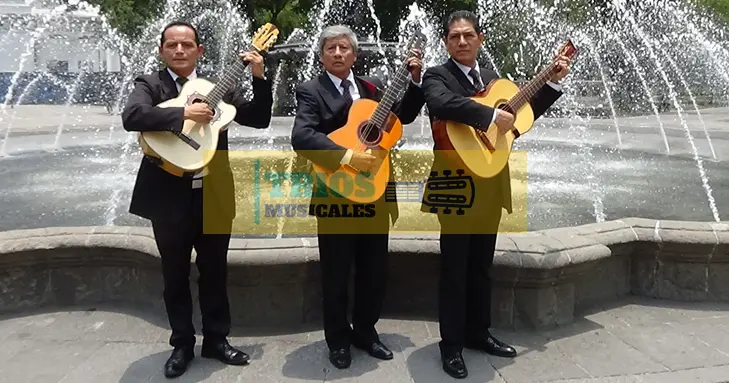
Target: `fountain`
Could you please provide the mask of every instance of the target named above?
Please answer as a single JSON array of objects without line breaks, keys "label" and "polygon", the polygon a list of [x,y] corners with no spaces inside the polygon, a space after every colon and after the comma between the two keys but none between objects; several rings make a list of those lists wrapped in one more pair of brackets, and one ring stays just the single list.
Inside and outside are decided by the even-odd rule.
[{"label": "fountain", "polygon": [[[729,206],[729,175],[723,166],[729,152],[729,133],[725,128],[729,95],[729,55],[721,26],[685,2],[656,0],[633,5],[617,0],[568,18],[558,1],[553,7],[536,0],[500,6],[485,0],[478,3],[487,38],[480,65],[522,84],[551,59],[560,43],[570,37],[581,51],[564,85],[565,94],[515,147],[527,154],[528,161],[513,170],[515,199],[529,219],[529,231],[638,216],[660,219],[709,220],[719,222]],[[4,170],[0,230],[63,225],[148,225],[126,212],[140,154],[134,136],[122,130],[119,115],[135,75],[158,67],[156,52],[159,30],[169,21],[185,17],[198,25],[207,49],[200,68],[204,75],[219,73],[247,40],[249,23],[229,1],[208,1],[204,12],[192,16],[185,6],[187,0],[168,0],[163,14],[143,28],[141,38],[132,41],[115,31],[97,9],[81,2],[46,9],[24,1],[0,4],[6,26],[0,45],[14,61],[0,61],[5,68],[0,79],[0,155]],[[317,30],[336,20],[348,20],[359,35],[362,48],[356,71],[387,77],[402,56],[402,48],[412,28],[419,28],[427,34],[426,67],[440,64],[448,57],[440,40],[440,24],[414,0],[401,22],[398,41],[385,41],[371,2],[349,2],[356,10],[343,13],[344,0],[325,0],[311,12],[312,25],[303,26],[267,54],[267,76],[274,81],[276,116],[269,129],[261,131],[233,126],[230,145],[236,150],[289,150],[288,140],[295,109],[293,94],[296,84],[320,73],[314,50]],[[430,150],[432,143],[425,107],[420,118],[406,127],[401,152]],[[287,229],[279,220],[275,235]],[[284,170],[294,166],[290,159],[284,159]],[[418,171],[429,168],[429,162],[424,161]],[[251,82],[247,73],[242,84]]]}]

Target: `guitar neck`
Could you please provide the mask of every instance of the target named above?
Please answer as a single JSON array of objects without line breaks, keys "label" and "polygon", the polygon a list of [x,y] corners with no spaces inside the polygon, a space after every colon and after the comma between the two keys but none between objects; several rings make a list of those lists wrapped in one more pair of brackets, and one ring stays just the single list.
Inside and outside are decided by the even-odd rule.
[{"label": "guitar neck", "polygon": [[[225,71],[220,79],[213,88],[206,98],[210,105],[216,105],[229,90],[233,89],[243,74],[245,69],[248,65],[248,63],[242,60],[236,55],[236,59],[232,66]],[[256,49],[252,46],[249,46],[247,52]]]},{"label": "guitar neck", "polygon": [[549,80],[556,67],[554,62],[537,74],[537,76],[524,86],[520,90],[507,104],[507,106],[512,113],[518,110],[534,96]]},{"label": "guitar neck", "polygon": [[371,121],[379,128],[382,129],[394,103],[397,101],[397,98],[401,91],[407,87],[409,79],[409,72],[405,63],[399,68],[394,77],[392,83],[385,92],[374,113]]}]

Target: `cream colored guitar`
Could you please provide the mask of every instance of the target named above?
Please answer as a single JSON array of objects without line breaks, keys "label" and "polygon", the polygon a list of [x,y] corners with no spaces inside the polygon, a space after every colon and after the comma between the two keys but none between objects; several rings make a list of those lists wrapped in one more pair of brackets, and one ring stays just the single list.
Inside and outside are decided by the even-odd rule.
[{"label": "cream colored guitar", "polygon": [[[233,66],[224,73],[217,85],[205,79],[198,78],[187,81],[184,85],[176,98],[168,100],[157,105],[162,108],[175,107],[183,107],[200,102],[208,104],[213,110],[213,119],[207,124],[188,120],[184,121],[182,132],[158,131],[140,133],[139,142],[144,152],[162,160],[164,169],[171,173],[179,175],[183,172],[195,172],[201,170],[213,159],[218,143],[218,135],[226,126],[232,122],[237,112],[234,106],[222,101],[222,97],[235,85],[248,64],[238,58]],[[250,49],[262,53],[268,50],[276,40],[279,32],[275,25],[268,23],[258,29],[251,42]]]}]

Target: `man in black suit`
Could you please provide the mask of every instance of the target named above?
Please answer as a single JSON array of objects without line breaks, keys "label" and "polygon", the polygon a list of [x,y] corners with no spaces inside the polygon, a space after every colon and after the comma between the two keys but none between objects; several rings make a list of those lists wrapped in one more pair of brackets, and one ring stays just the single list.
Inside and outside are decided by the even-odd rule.
[{"label": "man in black suit", "polygon": [[[491,290],[489,272],[493,262],[497,233],[503,208],[512,213],[509,169],[508,165],[499,175],[488,179],[480,179],[466,170],[465,174],[474,180],[474,202],[462,215],[437,209],[441,230],[440,240],[441,264],[439,295],[439,315],[441,339],[439,344],[444,371],[456,378],[466,378],[467,370],[461,354],[463,347],[482,350],[497,356],[513,357],[517,354],[514,348],[496,339],[489,331],[491,324],[490,312]],[[423,84],[431,125],[435,120],[459,122],[486,131],[493,122],[497,127],[500,135],[513,128],[514,116],[510,113],[483,105],[469,99],[499,76],[495,72],[479,67],[476,58],[484,40],[477,17],[470,11],[457,11],[450,15],[445,24],[443,40],[451,57],[445,64],[428,69],[424,75]],[[568,72],[567,58],[559,58],[559,69],[529,102],[537,119],[561,96],[561,85],[557,84]],[[433,171],[443,177],[443,170],[450,170],[454,176],[457,169],[464,169],[460,162],[449,156],[448,148],[436,140]],[[423,203],[423,210],[430,211],[430,207]]]},{"label": "man in black suit", "polygon": [[[351,362],[350,345],[363,349],[376,358],[392,360],[393,354],[380,340],[374,326],[379,319],[385,292],[390,217],[394,223],[397,217],[397,203],[385,202],[384,197],[361,210],[347,201],[345,196],[332,196],[327,187],[314,182],[315,197],[323,192],[332,197],[314,198],[320,203],[313,204],[309,214],[317,216],[318,242],[322,277],[324,330],[329,351],[329,360],[338,368],[347,368]],[[325,28],[319,36],[319,54],[325,73],[298,86],[296,91],[297,109],[291,140],[293,148],[302,156],[321,166],[334,171],[342,164],[348,164],[361,171],[370,170],[376,157],[370,154],[345,148],[335,143],[327,135],[345,125],[352,102],[360,98],[379,100],[383,85],[380,79],[355,75],[351,69],[357,57],[357,37],[347,26],[336,25]],[[424,97],[419,85],[422,65],[420,51],[414,51],[414,56],[409,59],[411,79],[402,100],[393,104],[392,111],[403,124],[412,123],[424,104]],[[347,318],[349,274],[352,261],[355,265],[354,309],[351,328]],[[350,205],[350,212],[371,212],[360,218],[346,218],[334,212],[335,206]]]},{"label": "man in black suit", "polygon": [[[168,166],[158,157],[146,153],[142,159],[132,197],[130,212],[151,221],[155,238],[161,258],[164,284],[164,300],[172,332],[169,344],[175,348],[165,365],[165,376],[172,377],[183,375],[194,356],[195,330],[192,320],[193,311],[189,280],[191,253],[194,246],[197,254],[196,262],[200,275],[198,282],[204,341],[201,356],[236,365],[244,364],[249,360],[249,356],[231,346],[226,339],[230,331],[231,321],[226,285],[227,271],[227,254],[235,211],[233,176],[229,165],[227,128],[220,133],[216,155],[203,171],[182,173]],[[194,27],[184,22],[174,22],[165,27],[162,33],[159,52],[167,67],[153,74],[138,76],[122,115],[124,128],[128,131],[140,132],[157,131],[181,131],[185,119],[207,124],[212,118],[212,111],[203,103],[173,108],[156,108],[159,103],[177,97],[184,82],[197,77],[196,63],[203,50]],[[239,124],[262,129],[268,127],[271,119],[272,95],[270,82],[264,78],[264,66],[262,58],[256,51],[240,54],[241,59],[248,62],[252,72],[253,99],[247,102],[241,89],[232,89],[222,100],[236,106],[237,112],[234,120]],[[207,183],[204,204],[202,183]]]}]

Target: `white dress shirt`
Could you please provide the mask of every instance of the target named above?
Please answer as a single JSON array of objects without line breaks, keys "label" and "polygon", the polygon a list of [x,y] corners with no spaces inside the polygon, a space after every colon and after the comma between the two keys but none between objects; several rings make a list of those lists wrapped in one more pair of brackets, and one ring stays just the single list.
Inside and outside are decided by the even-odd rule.
[{"label": "white dress shirt", "polygon": [[[351,70],[347,78],[350,84],[349,88],[349,92],[352,97],[353,101],[359,100],[360,96],[358,88],[356,85],[354,76]],[[327,74],[341,95],[344,95],[344,90],[341,85],[342,81],[343,80],[327,71]]]},{"label": "white dress shirt", "polygon": [[[177,78],[181,76],[179,76],[168,68],[167,69],[168,71],[176,85],[178,92],[180,92],[182,88],[182,86],[178,83],[177,82]],[[192,80],[197,78],[196,70],[192,70],[194,71],[188,76],[187,75],[187,80]]]},{"label": "white dress shirt", "polygon": [[[455,60],[452,60],[462,71],[471,84],[474,84],[474,80],[469,74],[472,68],[467,66],[460,63]],[[550,81],[546,82],[553,88],[558,91],[562,90],[562,84],[556,84]],[[480,69],[477,61],[474,68],[479,74],[479,79],[483,80],[482,79]],[[492,119],[492,123],[495,121],[497,113],[494,113]],[[482,89],[487,84],[480,84]]]}]

